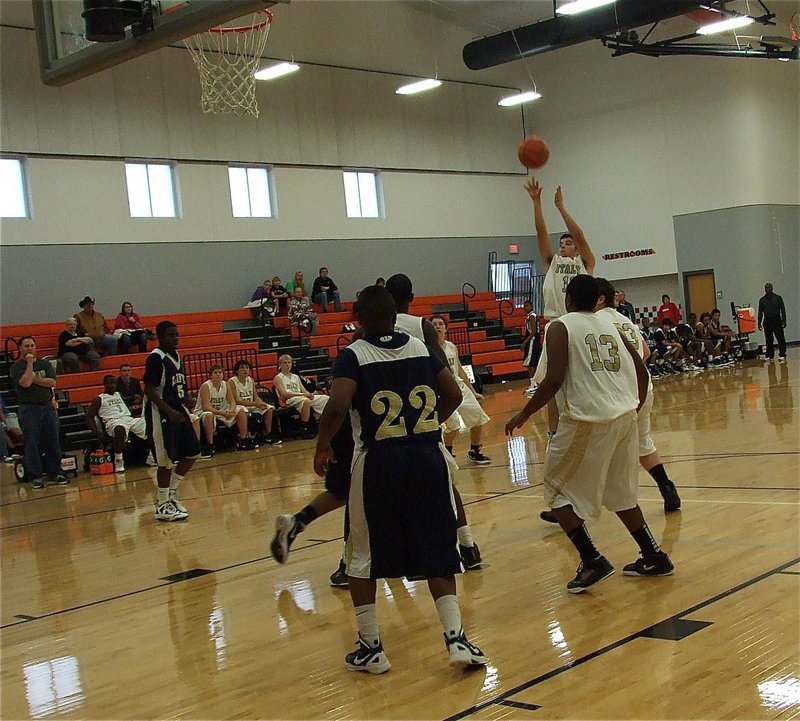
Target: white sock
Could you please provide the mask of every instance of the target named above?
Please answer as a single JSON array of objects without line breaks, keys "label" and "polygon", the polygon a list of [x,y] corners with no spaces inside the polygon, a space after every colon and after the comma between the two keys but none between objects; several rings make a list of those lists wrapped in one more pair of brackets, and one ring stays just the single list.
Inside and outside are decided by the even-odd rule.
[{"label": "white sock", "polygon": [[466,547],[470,547],[474,546],[474,542],[469,525],[465,525],[457,529],[457,535],[459,544]]},{"label": "white sock", "polygon": [[178,474],[173,470],[170,480],[169,490],[173,491],[177,491],[180,484],[183,481],[184,477]]},{"label": "white sock", "polygon": [[453,595],[445,595],[435,600],[436,608],[447,638],[453,638],[457,636],[461,633],[462,629],[460,608],[458,602],[457,596]]},{"label": "white sock", "polygon": [[168,501],[169,497],[169,488],[165,488],[157,487],[157,504],[159,506]]},{"label": "white sock", "polygon": [[380,644],[380,640],[376,608],[376,603],[355,607],[355,613],[358,630],[360,637],[368,644],[374,648]]},{"label": "white sock", "polygon": [[123,454],[121,453],[115,453],[114,455],[115,461],[123,461]]}]

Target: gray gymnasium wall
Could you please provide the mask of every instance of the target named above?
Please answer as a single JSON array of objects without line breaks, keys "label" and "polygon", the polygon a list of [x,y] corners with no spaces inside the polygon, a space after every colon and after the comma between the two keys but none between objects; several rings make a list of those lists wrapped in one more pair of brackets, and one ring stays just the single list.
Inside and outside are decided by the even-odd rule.
[{"label": "gray gymnasium wall", "polygon": [[[730,302],[740,305],[752,304],[756,308],[765,282],[772,282],[776,292],[783,297],[787,312],[786,341],[800,341],[800,287],[797,282],[800,275],[800,205],[758,205],[723,209],[675,216],[674,223],[679,280],[683,297],[683,274],[695,270],[713,269],[717,292],[723,295],[716,300],[724,319],[730,318]],[[757,333],[754,339],[763,344],[763,334]]]},{"label": "gray gymnasium wall", "polygon": [[524,250],[531,237],[480,237],[476,238],[449,238],[249,241],[245,242],[209,242],[20,246],[0,246],[0,262],[4,268],[0,290],[0,325],[61,320],[78,311],[77,302],[87,293],[96,298],[98,310],[108,317],[116,314],[122,302],[129,299],[141,314],[201,311],[244,306],[255,286],[276,274],[285,280],[301,269],[310,283],[321,265],[327,265],[345,300],[354,298],[356,292],[379,277],[402,271],[411,277],[418,295],[452,292],[466,280],[485,292],[489,251],[498,251],[498,260],[508,259],[507,244],[518,243],[522,252],[515,259],[532,259]]}]

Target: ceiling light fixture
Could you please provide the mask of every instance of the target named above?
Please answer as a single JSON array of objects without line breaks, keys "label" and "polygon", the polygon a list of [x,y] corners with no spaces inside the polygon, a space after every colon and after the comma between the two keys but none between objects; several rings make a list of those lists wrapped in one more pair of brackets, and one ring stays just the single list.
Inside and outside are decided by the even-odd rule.
[{"label": "ceiling light fixture", "polygon": [[541,94],[535,91],[527,91],[504,97],[498,103],[499,106],[507,107],[516,105],[542,98]]},{"label": "ceiling light fixture", "polygon": [[735,15],[735,16],[699,27],[696,32],[701,35],[710,35],[747,26],[754,22],[754,18],[747,15]]},{"label": "ceiling light fixture", "polygon": [[556,13],[560,15],[573,15],[607,5],[613,4],[616,0],[574,0],[573,2],[569,2],[557,8]]},{"label": "ceiling light fixture", "polygon": [[300,69],[300,66],[294,63],[286,62],[282,62],[275,65],[259,70],[254,75],[255,80],[271,80],[293,73]]},{"label": "ceiling light fixture", "polygon": [[418,81],[402,86],[396,90],[396,94],[405,95],[410,95],[422,92],[441,86],[442,84],[441,80],[429,78]]}]

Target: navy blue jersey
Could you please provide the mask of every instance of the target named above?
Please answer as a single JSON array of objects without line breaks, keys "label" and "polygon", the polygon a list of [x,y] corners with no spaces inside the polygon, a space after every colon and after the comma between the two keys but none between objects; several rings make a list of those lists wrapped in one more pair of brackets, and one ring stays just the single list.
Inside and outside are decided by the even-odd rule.
[{"label": "navy blue jersey", "polygon": [[435,355],[431,354],[424,343],[403,333],[394,332],[381,337],[371,336],[360,339],[341,351],[333,366],[333,378],[349,378],[358,385],[351,412],[354,438],[359,447],[370,446],[380,442],[439,441],[441,436],[437,411],[438,403],[436,376],[445,366]]},{"label": "navy blue jersey", "polygon": [[167,353],[157,347],[150,354],[147,359],[143,378],[143,382],[151,384],[159,393],[163,401],[176,410],[182,410],[187,395],[186,380],[179,355]]}]

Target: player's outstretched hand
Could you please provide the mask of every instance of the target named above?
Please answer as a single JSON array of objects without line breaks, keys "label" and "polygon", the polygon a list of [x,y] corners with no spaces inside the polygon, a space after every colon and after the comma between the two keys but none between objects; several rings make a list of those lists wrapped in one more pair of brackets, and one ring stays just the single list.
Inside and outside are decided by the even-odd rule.
[{"label": "player's outstretched hand", "polygon": [[554,200],[555,205],[558,209],[562,209],[564,204],[563,198],[563,194],[561,186],[559,185],[556,190]]},{"label": "player's outstretched hand", "polygon": [[331,448],[327,447],[328,448],[318,449],[315,454],[313,464],[315,473],[320,477],[324,477],[328,470],[330,465],[337,462],[336,456]]},{"label": "player's outstretched hand", "polygon": [[527,418],[521,411],[508,421],[505,427],[505,432],[507,436],[512,436],[515,429],[520,428],[524,425],[527,420]]},{"label": "player's outstretched hand", "polygon": [[531,179],[524,186],[526,190],[530,196],[534,201],[540,201],[541,197],[542,190],[542,186],[535,179]]}]

